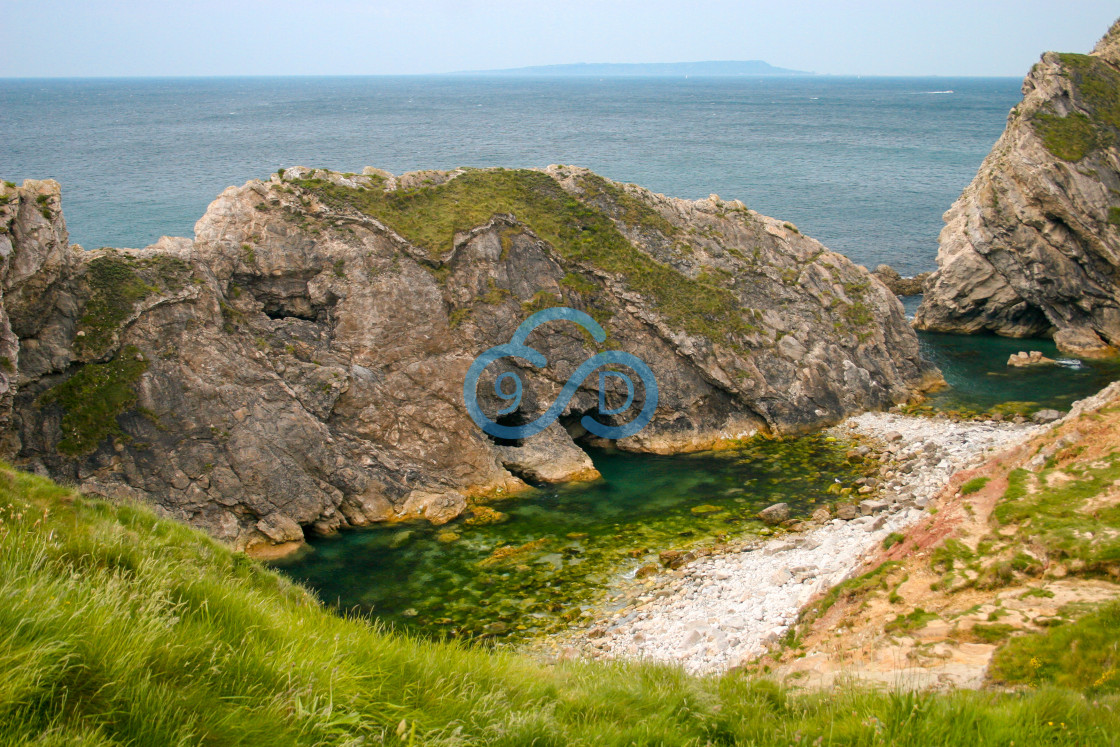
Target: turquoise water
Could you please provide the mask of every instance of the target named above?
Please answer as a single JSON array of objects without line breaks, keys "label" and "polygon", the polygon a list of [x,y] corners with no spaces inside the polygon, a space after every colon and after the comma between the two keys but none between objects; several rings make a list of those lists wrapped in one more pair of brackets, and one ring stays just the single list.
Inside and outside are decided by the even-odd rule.
[{"label": "turquoise water", "polygon": [[148,245],[162,234],[192,236],[194,223],[222,189],[297,163],[353,171],[370,164],[396,171],[463,166],[533,167],[557,163],[576,164],[674,196],[699,199],[714,192],[785,220],[863,265],[889,262],[906,275],[933,268],[940,217],[969,181],[1003,128],[1008,111],[1020,100],[1019,79],[936,78],[628,79],[512,80],[456,77],[364,78],[131,79],[127,80],[0,80],[0,179],[57,178],[64,186],[64,209],[74,241],[87,247]]},{"label": "turquoise water", "polygon": [[[970,410],[978,412],[1030,412],[1047,407],[1065,411],[1073,401],[1094,393],[1120,377],[1120,360],[1080,360],[1059,352],[1051,340],[1024,340],[985,335],[963,336],[921,332],[919,336],[923,354],[940,368],[950,387],[931,396],[929,404],[939,410]],[[1018,368],[1006,366],[1007,358],[1017,352],[1038,350],[1048,357],[1057,360],[1058,364]]]},{"label": "turquoise water", "polygon": [[754,440],[736,449],[670,457],[596,449],[589,452],[604,478],[591,483],[546,487],[488,506],[506,515],[500,522],[472,526],[468,517],[438,528],[422,522],[367,529],[314,540],[302,553],[275,565],[318,591],[324,602],[370,614],[383,621],[415,632],[439,635],[514,638],[551,631],[577,616],[619,575],[656,561],[660,550],[701,545],[763,529],[754,514],[774,502],[787,502],[799,516],[836,497],[828,488],[837,481],[849,488],[865,467],[847,460],[848,444],[817,436],[787,441]]}]

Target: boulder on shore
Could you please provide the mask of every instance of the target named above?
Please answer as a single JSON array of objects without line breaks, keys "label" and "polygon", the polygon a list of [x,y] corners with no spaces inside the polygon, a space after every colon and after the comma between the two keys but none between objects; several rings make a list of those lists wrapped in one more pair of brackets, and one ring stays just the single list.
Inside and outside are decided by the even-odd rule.
[{"label": "boulder on shore", "polygon": [[782,523],[790,518],[791,510],[787,503],[782,502],[774,504],[764,509],[758,513],[758,518],[766,524],[770,526],[774,526]]}]

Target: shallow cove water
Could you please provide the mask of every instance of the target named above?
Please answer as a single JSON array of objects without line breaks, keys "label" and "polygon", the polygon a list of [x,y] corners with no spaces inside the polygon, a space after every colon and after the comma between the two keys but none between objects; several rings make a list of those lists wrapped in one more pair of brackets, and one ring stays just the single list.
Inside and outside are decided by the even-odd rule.
[{"label": "shallow cove water", "polygon": [[578,616],[614,578],[657,560],[659,550],[706,543],[763,529],[754,514],[773,502],[788,502],[796,515],[804,515],[836,496],[828,490],[836,481],[849,487],[863,472],[845,456],[851,444],[818,435],[785,441],[754,439],[732,449],[688,455],[663,456],[597,449],[589,450],[603,478],[591,483],[545,487],[488,506],[507,515],[500,523],[473,524],[466,518],[438,528],[423,522],[378,527],[315,540],[302,552],[275,565],[316,590],[324,601],[346,609],[357,608],[380,620],[412,631],[439,635],[520,637],[553,630]]},{"label": "shallow cove water", "polygon": [[[770,503],[788,501],[798,517],[835,498],[830,485],[850,486],[864,469],[845,458],[851,445],[817,435],[782,441],[757,439],[724,451],[672,456],[627,453],[615,450],[589,450],[603,478],[592,483],[538,488],[523,496],[489,504],[506,517],[497,523],[474,524],[466,517],[439,528],[420,522],[382,526],[314,539],[299,554],[274,562],[274,566],[317,591],[326,603],[361,612],[390,625],[425,635],[517,639],[561,629],[599,599],[612,581],[656,560],[659,550],[709,543],[761,530],[755,514]],[[1029,411],[1045,407],[1063,408],[1120,377],[1120,362],[1078,361],[1060,356],[1050,341],[920,333],[924,354],[939,365],[950,387],[932,396],[927,404],[937,410]],[[1061,361],[1060,365],[1016,369],[1006,366],[1007,357],[1018,350],[1038,350]]]},{"label": "shallow cove water", "polygon": [[[1120,361],[1115,359],[1097,360],[1080,360],[1059,352],[1051,339],[1016,339],[987,335],[955,335],[921,332],[919,336],[923,354],[941,369],[949,387],[933,394],[927,403],[934,409],[978,412],[1029,413],[1046,407],[1066,411],[1073,401],[1095,393],[1120,377]],[[1023,367],[1009,367],[1006,360],[1016,352],[1036,350],[1058,363]]]}]

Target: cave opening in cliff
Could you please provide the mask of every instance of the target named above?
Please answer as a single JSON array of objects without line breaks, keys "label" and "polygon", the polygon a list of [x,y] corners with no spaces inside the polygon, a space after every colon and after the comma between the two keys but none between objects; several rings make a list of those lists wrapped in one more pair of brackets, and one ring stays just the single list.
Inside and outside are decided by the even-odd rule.
[{"label": "cave opening in cliff", "polygon": [[329,322],[332,309],[337,300],[333,295],[313,302],[306,277],[279,277],[239,276],[234,279],[236,284],[245,288],[261,306],[261,310],[269,319],[279,320],[293,318],[318,323],[325,323]]},{"label": "cave opening in cliff", "polygon": [[[510,427],[517,427],[531,422],[531,419],[518,409],[512,412],[498,416],[495,421],[499,425]],[[495,436],[491,434],[486,434],[494,444],[501,446],[512,446],[519,447],[524,444],[525,439],[508,439]]]}]

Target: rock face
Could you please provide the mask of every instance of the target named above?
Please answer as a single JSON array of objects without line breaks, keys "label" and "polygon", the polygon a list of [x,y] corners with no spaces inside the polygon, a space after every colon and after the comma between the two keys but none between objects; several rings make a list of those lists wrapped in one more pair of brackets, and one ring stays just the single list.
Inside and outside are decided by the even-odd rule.
[{"label": "rock face", "polygon": [[927,280],[931,277],[932,273],[927,272],[911,277],[904,277],[889,265],[883,264],[876,267],[872,274],[898,296],[911,296],[924,294],[924,286]]},{"label": "rock face", "polygon": [[664,453],[695,449],[758,431],[794,433],[900,402],[940,377],[923,359],[896,297],[867,273],[789,226],[715,197],[690,203],[607,181],[583,169],[552,166],[545,170],[341,174],[297,168],[223,192],[196,226],[195,239],[165,238],[147,249],[83,251],[69,246],[55,182],[3,186],[0,213],[4,314],[0,321],[0,392],[7,458],[105,495],[132,495],[240,547],[300,540],[305,533],[417,516],[442,524],[465,510],[476,496],[519,489],[524,482],[594,477],[594,467],[573,440],[583,438],[582,416],[620,425],[632,419],[647,395],[638,378],[632,408],[616,415],[600,415],[599,401],[619,410],[629,394],[617,377],[587,376],[552,427],[530,440],[497,443],[472,422],[463,404],[463,377],[479,353],[506,342],[530,313],[558,304],[582,310],[601,323],[609,336],[602,345],[572,322],[551,322],[526,340],[548,358],[544,369],[514,357],[491,364],[478,387],[480,408],[492,418],[508,402],[494,394],[498,374],[516,373],[524,384],[519,405],[499,421],[510,426],[530,422],[550,406],[575,368],[602,349],[624,350],[647,362],[659,382],[659,406],[646,429],[617,443],[619,448]]},{"label": "rock face", "polygon": [[1120,342],[1120,51],[1120,21],[1089,55],[1045,53],[1023,82],[1023,102],[1010,112],[1006,128],[973,181],[945,215],[946,225],[940,236],[938,266],[914,322],[920,329],[968,333],[988,331],[1012,337],[1051,336],[1063,351],[1079,355],[1108,355]]}]

